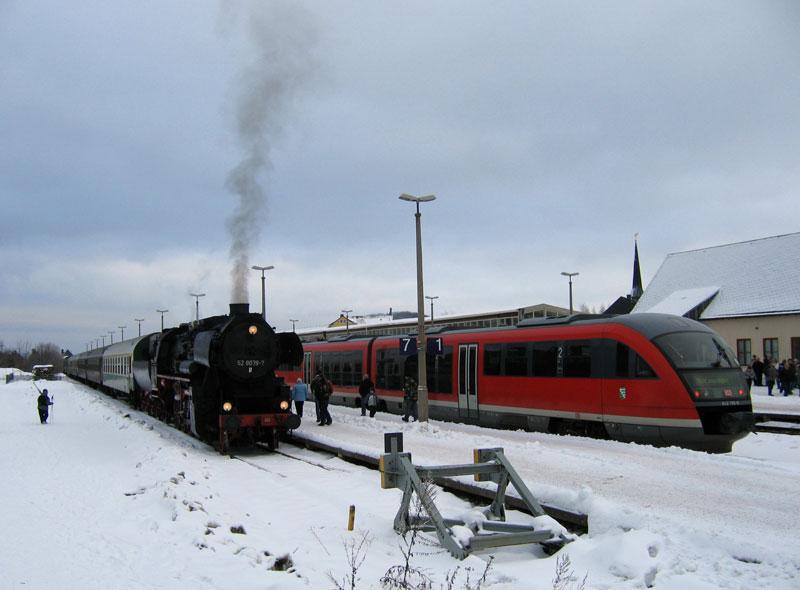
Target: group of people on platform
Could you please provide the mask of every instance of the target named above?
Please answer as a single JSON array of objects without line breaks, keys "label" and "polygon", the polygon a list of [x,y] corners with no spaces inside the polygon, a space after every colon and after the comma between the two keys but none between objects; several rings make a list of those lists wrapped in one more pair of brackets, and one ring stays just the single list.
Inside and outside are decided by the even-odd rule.
[{"label": "group of people on platform", "polygon": [[798,359],[786,359],[778,363],[767,356],[763,362],[758,356],[754,355],[750,363],[743,369],[749,391],[753,384],[759,386],[766,385],[769,396],[773,396],[773,390],[777,384],[779,394],[785,396],[792,395],[794,388],[798,386],[798,376],[797,371]]},{"label": "group of people on platform", "polygon": [[[333,388],[332,383],[318,370],[310,384],[310,392],[314,394],[316,408],[317,424],[322,426],[332,424],[332,419],[328,407]],[[361,415],[365,417],[368,410],[370,418],[374,417],[379,408],[379,402],[374,385],[368,374],[364,374],[359,386]],[[417,382],[412,377],[406,376],[404,382],[404,410],[403,421],[418,421],[418,402]],[[309,395],[309,385],[303,382],[302,378],[298,378],[292,387],[291,394],[296,414],[302,419],[304,404]]]}]

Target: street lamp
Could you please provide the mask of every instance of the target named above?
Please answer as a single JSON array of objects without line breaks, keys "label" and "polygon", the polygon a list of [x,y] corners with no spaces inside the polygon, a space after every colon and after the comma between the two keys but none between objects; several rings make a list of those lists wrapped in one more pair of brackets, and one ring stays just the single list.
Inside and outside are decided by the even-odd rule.
[{"label": "street lamp", "polygon": [[295,332],[295,324],[300,321],[296,319],[289,319],[289,320],[292,324],[292,331]]},{"label": "street lamp", "polygon": [[138,336],[141,336],[141,322],[145,321],[144,320],[143,318],[141,319],[139,319],[135,318],[134,321],[138,322]]},{"label": "street lamp", "polygon": [[341,310],[341,313],[345,314],[346,322],[346,334],[350,335],[349,334],[349,314],[354,310],[351,309],[347,310]]},{"label": "street lamp", "polygon": [[170,310],[164,309],[165,310],[157,309],[156,312],[161,314],[161,330],[163,333],[164,329],[164,314],[168,312]]},{"label": "street lamp", "polygon": [[265,294],[265,271],[274,269],[274,266],[260,266],[254,265],[251,267],[253,270],[257,270],[261,271],[262,302],[262,315],[266,322]]},{"label": "street lamp", "polygon": [[577,272],[572,273],[566,272],[561,272],[560,274],[569,278],[569,312],[571,316],[573,313],[573,304],[572,283],[572,277],[580,274]]},{"label": "street lamp", "polygon": [[190,293],[190,297],[191,296],[195,297],[196,301],[196,320],[199,321],[199,298],[206,295],[205,293]]},{"label": "street lamp", "polygon": [[121,336],[120,341],[124,341],[124,329],[128,326],[118,326],[118,327],[121,331]]},{"label": "street lamp", "polygon": [[398,199],[411,202],[416,204],[415,224],[416,228],[416,255],[417,277],[417,300],[418,322],[417,348],[418,370],[418,398],[419,422],[428,422],[428,396],[426,362],[426,345],[424,327],[424,300],[423,277],[421,231],[421,222],[420,203],[433,201],[436,197],[432,195],[417,197],[402,193]]},{"label": "street lamp", "polygon": [[431,325],[433,325],[434,321],[434,314],[433,312],[434,300],[439,298],[437,297],[439,296],[426,296],[424,297],[430,301],[431,312],[430,317],[431,315]]},{"label": "street lamp", "polygon": [[114,342],[113,337],[114,333],[113,331],[109,331],[108,333],[110,336],[110,343],[112,346]]}]

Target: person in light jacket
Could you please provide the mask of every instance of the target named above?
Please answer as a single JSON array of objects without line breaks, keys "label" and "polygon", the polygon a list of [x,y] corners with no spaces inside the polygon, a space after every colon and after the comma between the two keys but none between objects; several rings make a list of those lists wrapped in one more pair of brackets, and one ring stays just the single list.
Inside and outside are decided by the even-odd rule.
[{"label": "person in light jacket", "polygon": [[295,409],[296,414],[301,418],[303,417],[303,407],[308,395],[308,386],[303,382],[301,378],[298,378],[296,382],[292,387],[291,394]]}]

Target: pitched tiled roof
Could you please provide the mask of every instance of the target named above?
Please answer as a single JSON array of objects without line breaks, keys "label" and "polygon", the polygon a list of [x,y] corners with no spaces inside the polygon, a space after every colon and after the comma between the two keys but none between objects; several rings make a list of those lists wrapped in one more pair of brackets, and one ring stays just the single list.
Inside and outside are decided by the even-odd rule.
[{"label": "pitched tiled roof", "polygon": [[637,303],[632,313],[651,311],[679,298],[679,293],[694,290],[709,292],[714,288],[720,289],[700,316],[704,320],[719,318],[755,315],[773,315],[787,313],[800,313],[800,232],[784,235],[684,252],[669,254]]}]

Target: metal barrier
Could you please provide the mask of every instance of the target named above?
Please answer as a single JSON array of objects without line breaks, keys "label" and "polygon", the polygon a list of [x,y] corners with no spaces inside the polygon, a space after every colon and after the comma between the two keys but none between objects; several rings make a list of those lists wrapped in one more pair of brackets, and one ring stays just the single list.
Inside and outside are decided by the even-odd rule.
[{"label": "metal barrier", "polygon": [[[402,433],[385,433],[385,452],[380,459],[381,485],[383,489],[397,488],[404,490],[401,504],[394,521],[394,529],[401,535],[412,529],[436,532],[439,541],[455,558],[464,559],[473,551],[494,547],[540,543],[550,552],[555,551],[571,540],[560,532],[553,532],[550,528],[505,523],[505,493],[509,484],[514,486],[531,514],[536,517],[545,515],[541,506],[505,457],[502,448],[474,449],[474,464],[469,464],[426,467],[413,465],[410,453],[404,453]],[[469,522],[463,520],[443,517],[436,506],[426,483],[437,477],[473,475],[477,481],[492,481],[498,485],[492,505],[482,510],[485,520]],[[415,492],[427,517],[410,514],[411,499]],[[452,529],[456,526],[468,527],[472,535],[456,534]]]}]

